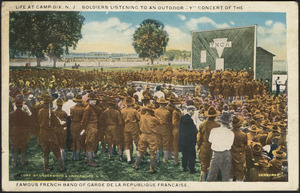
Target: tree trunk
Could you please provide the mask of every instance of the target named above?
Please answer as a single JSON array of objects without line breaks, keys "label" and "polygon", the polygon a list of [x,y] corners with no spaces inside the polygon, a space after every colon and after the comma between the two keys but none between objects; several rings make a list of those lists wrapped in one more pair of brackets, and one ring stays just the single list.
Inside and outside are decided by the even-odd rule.
[{"label": "tree trunk", "polygon": [[56,67],[57,58],[55,57],[53,57],[53,68],[57,68]]},{"label": "tree trunk", "polygon": [[37,67],[41,67],[41,63],[42,59],[41,58],[37,58]]}]

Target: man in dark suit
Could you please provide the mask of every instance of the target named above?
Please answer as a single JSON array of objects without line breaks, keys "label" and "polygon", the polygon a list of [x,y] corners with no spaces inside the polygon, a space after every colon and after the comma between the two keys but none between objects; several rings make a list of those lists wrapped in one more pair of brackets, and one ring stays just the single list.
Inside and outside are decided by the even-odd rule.
[{"label": "man in dark suit", "polygon": [[187,114],[181,117],[180,123],[179,126],[179,149],[181,153],[182,151],[182,163],[183,171],[188,171],[189,168],[190,172],[191,173],[195,173],[195,165],[196,153],[195,149],[197,134],[197,129],[191,117],[192,117],[196,108],[191,105],[187,107]]}]

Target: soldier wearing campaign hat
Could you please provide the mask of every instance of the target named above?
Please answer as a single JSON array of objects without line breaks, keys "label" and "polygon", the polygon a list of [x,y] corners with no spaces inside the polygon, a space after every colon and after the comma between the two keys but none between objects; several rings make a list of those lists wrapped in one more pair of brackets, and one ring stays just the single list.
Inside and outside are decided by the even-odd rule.
[{"label": "soldier wearing campaign hat", "polygon": [[13,158],[12,165],[14,168],[17,164],[18,151],[21,149],[21,163],[23,166],[26,162],[26,151],[29,138],[30,118],[28,114],[23,111],[22,112],[23,101],[21,100],[17,100],[15,104],[16,104],[17,109],[9,114],[9,138],[12,143],[13,147]]},{"label": "soldier wearing campaign hat", "polygon": [[82,127],[81,123],[83,115],[85,108],[82,103],[82,96],[80,95],[76,95],[76,97],[72,100],[77,104],[71,109],[70,113],[71,119],[70,132],[71,130],[72,140],[71,148],[73,151],[73,160],[80,160],[80,152],[81,150],[85,150],[85,142],[84,144],[85,138],[85,134],[80,135],[81,130],[82,132]]},{"label": "soldier wearing campaign hat", "polygon": [[175,106],[173,111],[172,112],[172,137],[171,150],[174,154],[174,165],[177,166],[178,164],[178,156],[179,148],[178,139],[179,125],[182,113],[180,109],[179,109],[182,102],[177,98],[175,99],[171,99],[173,100],[172,102]]},{"label": "soldier wearing campaign hat", "polygon": [[54,154],[60,167],[60,171],[64,171],[65,169],[63,159],[61,156],[59,145],[56,137],[55,136],[54,128],[57,126],[64,124],[64,122],[61,122],[50,108],[50,106],[52,102],[52,98],[48,95],[46,95],[43,99],[44,107],[39,111],[38,116],[38,121],[40,128],[39,138],[44,156],[44,172],[47,173],[50,171],[49,164],[49,154],[52,150]]},{"label": "soldier wearing campaign hat", "polygon": [[158,150],[156,156],[158,163],[159,161],[159,153],[160,153],[159,149],[162,147],[163,147],[164,155],[164,163],[168,163],[168,159],[170,151],[170,147],[172,135],[171,130],[172,132],[172,125],[171,127],[172,117],[170,111],[166,109],[166,104],[167,106],[168,102],[164,97],[160,98],[155,102],[159,104],[159,108],[155,110],[155,116],[156,116],[160,119],[161,123],[162,123],[161,128],[159,131],[158,142]]},{"label": "soldier wearing campaign hat", "polygon": [[208,140],[210,133],[211,129],[218,127],[220,127],[219,123],[215,121],[215,118],[221,113],[218,111],[213,107],[209,107],[207,111],[204,112],[204,116],[208,117],[208,119],[202,123],[199,127],[199,130],[197,136],[197,141],[199,152],[200,159],[201,163],[201,181],[205,181],[208,169],[209,169],[210,165],[211,156],[212,156],[211,144]]},{"label": "soldier wearing campaign hat", "polygon": [[144,107],[144,108],[146,112],[145,114],[141,116],[140,125],[140,129],[141,133],[138,145],[138,148],[137,159],[133,167],[133,169],[137,170],[139,169],[139,165],[141,161],[142,157],[146,152],[147,148],[149,148],[150,160],[150,173],[155,173],[155,153],[157,149],[157,142],[158,128],[160,127],[161,123],[158,119],[154,114],[155,108],[154,104],[150,103]]},{"label": "soldier wearing campaign hat", "polygon": [[54,130],[55,131],[55,135],[57,139],[60,149],[62,159],[65,160],[65,149],[66,145],[67,129],[67,114],[66,112],[62,110],[63,102],[64,101],[60,98],[59,97],[56,101],[57,108],[54,112],[56,116],[57,116],[59,120],[64,121],[65,123],[61,125],[57,125]]},{"label": "soldier wearing campaign hat", "polygon": [[242,125],[243,120],[240,118],[236,116],[234,116],[232,121],[232,125],[233,129],[232,130],[234,134],[234,141],[231,150],[232,161],[231,170],[231,178],[235,177],[236,181],[243,181],[245,173],[246,159],[247,136],[245,133],[240,130],[240,128]]},{"label": "soldier wearing campaign hat", "polygon": [[126,97],[124,103],[126,106],[126,108],[122,109],[121,112],[122,117],[124,124],[124,136],[125,150],[127,158],[127,162],[130,164],[131,163],[132,151],[132,145],[133,141],[138,147],[139,135],[139,126],[138,126],[140,118],[140,115],[133,107],[135,103],[135,99],[132,97]]},{"label": "soldier wearing campaign hat", "polygon": [[93,167],[97,167],[98,165],[92,158],[95,146],[97,141],[96,138],[98,131],[98,118],[97,114],[96,105],[97,99],[98,99],[94,93],[89,93],[87,101],[88,105],[87,106],[84,110],[81,122],[82,126],[82,130],[80,134],[81,135],[85,134],[85,147],[87,159],[87,165]]},{"label": "soldier wearing campaign hat", "polygon": [[107,100],[108,106],[106,110],[104,111],[102,115],[103,125],[105,132],[106,139],[108,146],[108,151],[110,161],[112,158],[112,146],[115,145],[118,147],[118,154],[121,161],[122,161],[123,150],[122,149],[124,145],[123,139],[123,129],[122,127],[123,123],[120,110],[118,109],[116,105],[116,101],[112,98],[111,98]]}]

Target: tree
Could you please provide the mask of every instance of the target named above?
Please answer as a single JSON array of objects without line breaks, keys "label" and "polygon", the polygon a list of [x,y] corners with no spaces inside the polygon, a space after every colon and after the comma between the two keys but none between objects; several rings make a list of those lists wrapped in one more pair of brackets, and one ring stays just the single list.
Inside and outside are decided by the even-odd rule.
[{"label": "tree", "polygon": [[10,15],[10,55],[13,57],[19,54],[28,54],[37,58],[37,66],[39,66],[46,53],[53,61],[54,68],[56,66],[56,62],[63,53],[69,54],[69,48],[72,47],[75,49],[78,42],[82,37],[81,32],[82,26],[85,19],[79,12],[12,12]]},{"label": "tree", "polygon": [[140,58],[150,58],[152,65],[154,60],[164,54],[169,38],[168,39],[168,34],[164,29],[164,24],[159,21],[151,19],[148,19],[143,21],[133,35],[133,44],[132,44],[136,52],[137,53],[138,53]]}]

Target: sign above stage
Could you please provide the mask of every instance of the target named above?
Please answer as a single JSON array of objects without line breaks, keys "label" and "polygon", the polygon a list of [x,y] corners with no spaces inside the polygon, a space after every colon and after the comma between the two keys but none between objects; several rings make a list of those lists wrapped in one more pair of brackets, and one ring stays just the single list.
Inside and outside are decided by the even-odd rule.
[{"label": "sign above stage", "polygon": [[214,42],[210,42],[210,47],[212,48],[216,48],[219,58],[221,58],[223,51],[225,47],[232,47],[231,41],[227,41],[228,38],[216,38],[218,39],[214,39],[213,38]]}]

